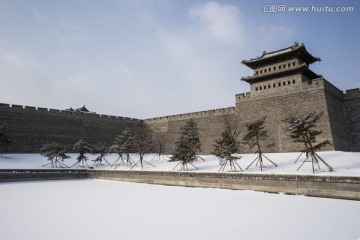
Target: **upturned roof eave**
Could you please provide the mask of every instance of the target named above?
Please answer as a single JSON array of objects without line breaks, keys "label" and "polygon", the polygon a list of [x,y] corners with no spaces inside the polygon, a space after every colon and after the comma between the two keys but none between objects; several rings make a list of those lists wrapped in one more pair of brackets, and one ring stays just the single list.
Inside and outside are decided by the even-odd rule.
[{"label": "upturned roof eave", "polygon": [[296,42],[293,46],[278,50],[276,51],[266,53],[265,50],[261,56],[254,59],[246,60],[242,60],[241,63],[252,69],[256,68],[256,66],[261,65],[265,62],[272,61],[277,58],[282,58],[291,55],[301,55],[304,60],[309,64],[313,63],[317,61],[321,61],[320,57],[315,57],[308,52],[304,44],[298,45]]}]

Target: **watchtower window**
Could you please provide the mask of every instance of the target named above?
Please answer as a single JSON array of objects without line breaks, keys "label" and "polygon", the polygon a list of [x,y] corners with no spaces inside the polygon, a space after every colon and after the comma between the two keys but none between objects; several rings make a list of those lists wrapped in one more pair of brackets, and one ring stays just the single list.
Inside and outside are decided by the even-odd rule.
[{"label": "watchtower window", "polygon": [[271,72],[271,68],[268,68],[268,71]]},{"label": "watchtower window", "polygon": [[259,87],[259,90],[262,90],[262,87]]},{"label": "watchtower window", "polygon": [[268,72],[267,71],[267,69],[264,69],[264,73]]},{"label": "watchtower window", "polygon": [[269,83],[268,88],[271,88],[271,85]]},{"label": "watchtower window", "polygon": [[276,67],[273,67],[274,72],[276,69]]},{"label": "watchtower window", "polygon": [[281,65],[277,68],[280,70],[281,69]]},{"label": "watchtower window", "polygon": [[285,65],[284,63],[283,68],[286,68],[286,64]]},{"label": "watchtower window", "polygon": [[264,91],[266,88],[266,84],[264,87]]},{"label": "watchtower window", "polygon": [[279,88],[281,86],[281,82],[279,82],[278,84]]},{"label": "watchtower window", "polygon": [[288,63],[288,67],[292,66],[290,65],[292,64]]},{"label": "watchtower window", "polygon": [[287,85],[286,84],[286,82],[283,82],[283,86]]},{"label": "watchtower window", "polygon": [[273,85],[273,88],[277,87],[276,86],[275,82]]},{"label": "watchtower window", "polygon": [[258,91],[258,87],[257,88],[256,86],[255,91]]},{"label": "watchtower window", "polygon": [[288,81],[288,85],[290,85],[290,81]]},{"label": "watchtower window", "polygon": [[262,70],[260,70],[260,74],[262,74]]},{"label": "watchtower window", "polygon": [[297,81],[293,80],[293,84],[295,84],[295,82]]},{"label": "watchtower window", "polygon": [[258,71],[256,69],[255,74],[258,74]]},{"label": "watchtower window", "polygon": [[295,64],[297,63],[293,62],[293,66],[295,66]]}]

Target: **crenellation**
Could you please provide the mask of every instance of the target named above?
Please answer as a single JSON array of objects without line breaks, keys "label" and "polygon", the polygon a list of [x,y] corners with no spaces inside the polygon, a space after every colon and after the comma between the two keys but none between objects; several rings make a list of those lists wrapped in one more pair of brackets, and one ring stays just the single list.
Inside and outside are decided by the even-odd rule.
[{"label": "crenellation", "polygon": [[10,104],[4,103],[0,103],[0,108],[9,108],[12,106]]},{"label": "crenellation", "polygon": [[48,108],[37,107],[37,111],[48,112]]},{"label": "crenellation", "polygon": [[12,104],[11,107],[13,109],[24,109],[24,106],[22,105],[18,105]]},{"label": "crenellation", "polygon": [[344,93],[344,98],[348,99],[352,98],[356,98],[360,97],[360,89],[358,88],[352,88],[354,89],[350,89],[346,90],[345,95]]},{"label": "crenellation", "polygon": [[339,98],[343,98],[343,91],[339,90],[339,89],[329,82],[327,80],[323,79],[325,89],[333,94]]},{"label": "crenellation", "polygon": [[61,113],[62,111],[58,109],[55,109],[49,108],[48,111],[54,113]]},{"label": "crenellation", "polygon": [[201,118],[210,116],[214,115],[218,115],[231,113],[235,113],[235,107],[231,107],[227,108],[215,109],[210,110],[195,112],[172,115],[154,118],[146,119],[143,121],[148,122],[159,122],[171,120],[175,120],[173,121],[180,120],[194,118]]},{"label": "crenellation", "polygon": [[27,110],[32,111],[36,111],[36,107],[30,106],[24,106],[24,109]]}]

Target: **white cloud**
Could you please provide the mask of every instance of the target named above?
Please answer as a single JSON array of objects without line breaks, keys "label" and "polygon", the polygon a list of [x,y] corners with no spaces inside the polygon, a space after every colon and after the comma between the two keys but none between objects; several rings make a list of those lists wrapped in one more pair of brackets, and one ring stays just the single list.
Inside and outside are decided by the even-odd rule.
[{"label": "white cloud", "polygon": [[242,46],[246,41],[246,37],[245,30],[241,21],[240,16],[240,12],[238,7],[230,5],[221,5],[215,2],[210,2],[205,5],[194,7],[189,10],[189,16],[193,18],[198,19],[205,29],[209,35],[224,44]]}]

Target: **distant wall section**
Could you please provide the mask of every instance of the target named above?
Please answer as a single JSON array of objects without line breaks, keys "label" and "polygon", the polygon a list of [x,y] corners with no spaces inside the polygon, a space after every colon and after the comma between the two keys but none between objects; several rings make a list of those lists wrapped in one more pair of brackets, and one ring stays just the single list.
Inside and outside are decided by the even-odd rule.
[{"label": "distant wall section", "polygon": [[149,119],[143,120],[152,130],[155,134],[158,132],[163,132],[165,136],[166,140],[165,152],[171,153],[174,147],[174,144],[177,138],[180,127],[184,125],[189,119],[193,119],[197,122],[199,130],[201,145],[202,143],[202,149],[201,153],[210,154],[213,149],[214,139],[218,139],[225,128],[224,122],[226,117],[232,119],[233,119],[235,115],[235,108],[227,108],[197,112],[168,116]]},{"label": "distant wall section", "polygon": [[136,127],[140,122],[140,120],[123,117],[87,113],[63,111],[54,109],[43,108],[18,105],[0,104],[0,123],[4,123],[8,126],[8,131],[14,143],[9,146],[7,152],[38,152],[40,147],[46,143],[53,142],[57,142],[66,146],[67,150],[71,151],[74,143],[81,139],[92,144],[103,142],[107,144],[112,143],[116,135],[120,134],[125,127]]}]

